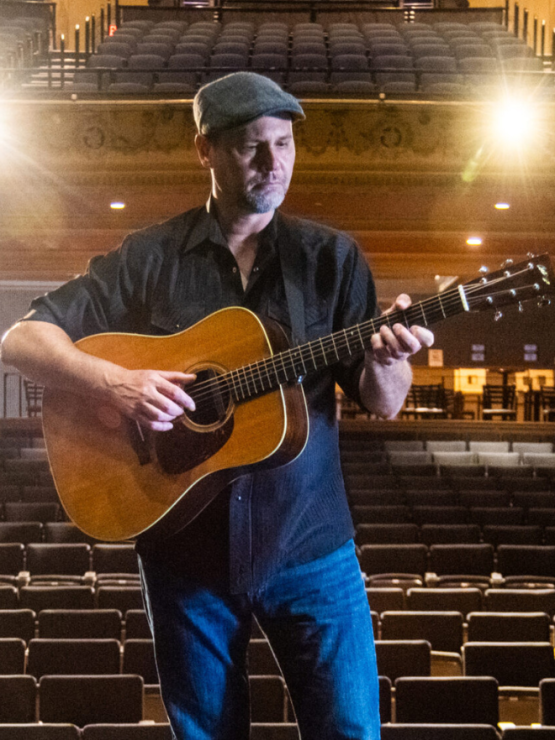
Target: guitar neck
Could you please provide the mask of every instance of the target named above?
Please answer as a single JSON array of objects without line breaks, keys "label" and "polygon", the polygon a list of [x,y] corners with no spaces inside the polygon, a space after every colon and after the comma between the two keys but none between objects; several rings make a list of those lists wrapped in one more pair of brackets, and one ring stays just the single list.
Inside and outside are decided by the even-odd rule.
[{"label": "guitar neck", "polygon": [[459,313],[469,310],[464,291],[461,286],[415,304],[404,310],[398,310],[333,333],[321,338],[276,354],[271,357],[231,371],[220,377],[220,382],[226,383],[236,402],[241,402],[277,389],[281,384],[298,382],[308,375],[338,362],[360,354],[371,346],[371,338],[383,325],[391,326],[400,322],[408,328],[415,324],[430,326]]}]

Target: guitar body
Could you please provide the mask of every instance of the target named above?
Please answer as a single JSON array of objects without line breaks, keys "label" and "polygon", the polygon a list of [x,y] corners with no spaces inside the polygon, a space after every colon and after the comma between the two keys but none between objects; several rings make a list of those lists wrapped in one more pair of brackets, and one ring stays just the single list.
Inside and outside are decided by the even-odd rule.
[{"label": "guitar body", "polygon": [[[43,423],[47,449],[54,480],[63,505],[69,517],[86,533],[102,540],[131,539],[148,530],[148,536],[167,536],[178,531],[202,511],[225,485],[245,473],[286,464],[298,456],[305,446],[308,434],[308,416],[301,384],[285,384],[268,393],[235,404],[230,393],[216,392],[204,416],[186,413],[169,432],[149,432],[120,414],[115,408],[60,390],[46,389],[43,402]],[[173,370],[197,373],[197,381],[212,389],[219,375],[271,356],[287,348],[287,340],[279,325],[265,322],[244,308],[227,308],[213,314],[185,331],[166,337],[113,333],[90,336],[76,343],[80,350],[131,369]]]}]

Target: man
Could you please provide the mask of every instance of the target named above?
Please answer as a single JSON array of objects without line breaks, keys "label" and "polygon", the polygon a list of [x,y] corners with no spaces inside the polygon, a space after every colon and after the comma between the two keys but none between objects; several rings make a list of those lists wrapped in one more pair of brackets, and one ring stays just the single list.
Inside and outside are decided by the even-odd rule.
[{"label": "man", "polygon": [[[308,376],[305,382],[311,432],[305,449],[293,463],[275,470],[247,474],[229,486],[188,526],[167,540],[139,536],[138,545],[145,600],[153,634],[163,697],[176,740],[247,740],[249,733],[247,650],[254,614],[270,640],[287,681],[303,740],[379,740],[378,686],[370,614],[352,540],[352,527],[340,470],[334,404],[335,381],[377,415],[393,417],[399,410],[412,380],[407,358],[434,339],[424,327],[382,327],[367,353]],[[287,193],[295,158],[292,122],[305,116],[297,100],[266,78],[251,73],[236,73],[204,86],[195,97],[196,144],[201,165],[211,171],[212,191],[208,205],[127,237],[119,250],[91,261],[87,273],[33,303],[31,312],[4,339],[4,360],[39,382],[96,397],[153,431],[166,432],[185,410],[195,410],[187,389],[195,377],[183,372],[133,371],[81,353],[72,342],[87,334],[110,331],[168,334],[184,329],[221,307],[239,305],[282,322],[296,338],[314,339],[373,317],[377,312],[373,281],[360,251],[347,235],[313,223],[284,217],[276,211]],[[401,295],[396,306],[405,308],[411,300]]]}]

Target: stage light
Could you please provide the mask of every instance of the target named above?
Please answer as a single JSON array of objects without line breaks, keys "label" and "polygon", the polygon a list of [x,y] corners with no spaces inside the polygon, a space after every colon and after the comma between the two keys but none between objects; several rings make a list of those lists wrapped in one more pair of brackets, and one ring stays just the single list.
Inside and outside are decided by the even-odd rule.
[{"label": "stage light", "polygon": [[124,202],[120,201],[115,201],[110,203],[110,208],[113,210],[121,210],[125,209],[126,205]]},{"label": "stage light", "polygon": [[505,202],[499,202],[494,205],[495,209],[500,210],[507,210],[510,208],[510,204],[509,204]]},{"label": "stage light", "polygon": [[535,131],[537,120],[537,112],[533,104],[529,101],[506,98],[501,101],[496,107],[493,124],[494,126],[494,132],[498,139],[508,145],[523,145],[528,144]]},{"label": "stage light", "polygon": [[479,246],[481,245],[483,241],[481,237],[475,236],[470,236],[466,241],[467,245],[472,246]]}]

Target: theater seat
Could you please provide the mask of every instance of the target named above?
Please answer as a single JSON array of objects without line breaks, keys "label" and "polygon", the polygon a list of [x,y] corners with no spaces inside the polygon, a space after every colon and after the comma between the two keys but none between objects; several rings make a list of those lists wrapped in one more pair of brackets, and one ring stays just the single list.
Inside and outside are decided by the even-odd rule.
[{"label": "theater seat", "polygon": [[401,723],[458,723],[462,724],[475,723],[496,726],[498,721],[498,683],[493,677],[436,677],[432,678],[412,677],[401,677],[395,682],[396,694],[396,720]]},{"label": "theater seat", "polygon": [[84,727],[81,734],[81,740],[172,740],[172,732],[169,724],[165,723],[158,724],[142,725],[134,724],[95,724]]},{"label": "theater seat", "polygon": [[143,718],[143,679],[139,676],[128,675],[82,676],[61,676],[43,676],[39,683],[39,720],[43,722],[58,723],[70,723],[82,727],[86,725],[100,723],[138,723]]},{"label": "theater seat", "polygon": [[38,724],[8,724],[0,725],[0,740],[80,740],[81,735],[77,726],[70,724]]},{"label": "theater seat", "polygon": [[499,735],[493,726],[480,724],[467,724],[463,725],[447,724],[397,724],[381,726],[381,740],[499,740]]}]

